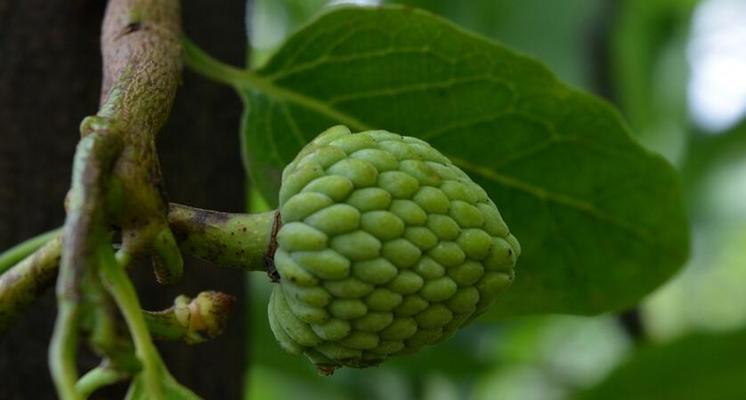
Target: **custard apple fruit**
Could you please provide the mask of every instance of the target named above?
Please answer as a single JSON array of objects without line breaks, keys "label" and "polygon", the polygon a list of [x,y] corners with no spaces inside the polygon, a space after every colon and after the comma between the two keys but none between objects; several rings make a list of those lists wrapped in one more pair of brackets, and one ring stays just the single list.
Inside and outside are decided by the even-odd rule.
[{"label": "custard apple fruit", "polygon": [[281,346],[290,353],[307,355],[322,373],[330,373],[339,366],[362,367],[376,365],[390,356],[414,353],[424,346],[444,340],[485,310],[512,281],[520,246],[486,192],[446,157],[422,140],[379,130],[353,134],[345,126],[335,126],[322,133],[306,146],[284,170],[279,198],[281,226],[278,232],[274,264],[280,278],[273,289],[269,304],[270,327]]}]

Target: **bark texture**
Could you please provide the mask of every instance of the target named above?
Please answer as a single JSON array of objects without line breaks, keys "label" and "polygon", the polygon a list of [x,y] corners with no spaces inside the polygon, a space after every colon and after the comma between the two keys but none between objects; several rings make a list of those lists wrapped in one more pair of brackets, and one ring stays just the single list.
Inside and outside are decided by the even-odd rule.
[{"label": "bark texture", "polygon": [[[45,230],[61,225],[64,219],[63,200],[70,183],[71,165],[81,118],[97,111],[102,76],[99,40],[104,3],[98,0],[0,0],[0,162],[0,248],[5,248]],[[186,71],[169,122],[159,136],[158,145],[168,200],[200,207],[230,211],[242,211],[244,179],[240,159],[238,133],[240,102],[230,89],[216,86]],[[186,259],[184,280],[173,287],[158,286],[155,282],[150,265],[135,265],[136,284],[144,307],[154,309],[167,308],[178,294],[194,295],[203,290],[220,290],[238,297],[237,307],[225,333],[217,340],[193,347],[173,342],[159,347],[174,376],[207,399],[240,399],[245,357],[245,297],[244,272],[216,269],[191,259]],[[0,340],[0,399],[55,398],[47,369],[46,352],[54,320],[54,297],[51,291]],[[232,63],[241,64],[244,59],[244,1],[214,3],[195,0],[182,2],[184,29],[194,40],[217,56]],[[83,363],[93,363],[93,357],[80,357]]]}]

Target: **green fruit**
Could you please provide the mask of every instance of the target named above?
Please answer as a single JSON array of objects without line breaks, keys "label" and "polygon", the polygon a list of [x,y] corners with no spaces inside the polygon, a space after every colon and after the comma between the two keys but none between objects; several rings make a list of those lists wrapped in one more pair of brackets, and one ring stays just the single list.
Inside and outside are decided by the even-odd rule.
[{"label": "green fruit", "polygon": [[362,367],[376,365],[391,355],[415,353],[423,346],[443,340],[484,311],[512,281],[520,247],[484,190],[444,156],[424,141],[383,131],[370,131],[353,134],[343,125],[326,130],[306,146],[284,170],[280,198],[281,227],[278,232],[274,263],[281,279],[273,291],[269,307],[270,326],[282,348],[291,353],[307,355],[323,372],[329,373],[339,366]]}]

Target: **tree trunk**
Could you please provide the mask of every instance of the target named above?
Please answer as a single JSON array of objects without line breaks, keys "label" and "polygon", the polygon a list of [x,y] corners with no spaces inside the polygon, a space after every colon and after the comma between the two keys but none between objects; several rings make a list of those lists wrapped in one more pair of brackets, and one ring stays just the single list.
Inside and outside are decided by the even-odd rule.
[{"label": "tree trunk", "polygon": [[[64,219],[63,200],[70,182],[72,156],[79,136],[78,125],[83,117],[96,112],[101,81],[101,59],[99,51],[99,32],[105,3],[97,0],[0,0],[0,181],[0,250],[62,223]],[[241,104],[231,89],[214,85],[187,71],[179,90],[170,121],[159,137],[158,146],[169,200],[200,207],[229,211],[243,210],[245,180],[240,159],[238,132]],[[213,341],[193,347],[178,343],[160,344],[161,353],[176,378],[207,399],[240,399],[244,372],[246,333],[244,325],[246,308],[244,272],[207,266],[195,260],[186,259],[184,280],[171,287],[157,286],[149,265],[134,265],[134,275],[143,306],[152,309],[167,308],[178,294],[194,295],[201,290],[216,289],[235,295],[239,301],[225,334]],[[55,305],[51,291],[0,339],[0,399],[47,399],[55,396],[47,368],[46,353],[54,321]],[[245,48],[244,1],[215,3],[193,0],[183,2],[184,31],[194,40],[220,58],[235,64],[243,64]],[[81,366],[91,366],[94,357],[82,355]]]}]

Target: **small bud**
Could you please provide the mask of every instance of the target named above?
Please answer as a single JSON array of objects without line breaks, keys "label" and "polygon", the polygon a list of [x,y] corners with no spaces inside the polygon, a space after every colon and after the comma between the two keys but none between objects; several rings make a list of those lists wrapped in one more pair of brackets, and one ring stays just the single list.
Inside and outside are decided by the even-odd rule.
[{"label": "small bud", "polygon": [[221,334],[226,324],[228,316],[232,309],[236,299],[230,295],[215,291],[206,291],[199,294],[189,305],[190,316],[189,325],[189,331],[195,333],[206,333],[209,338],[213,338]]},{"label": "small bud", "polygon": [[212,291],[201,292],[194,300],[184,295],[178,296],[174,301],[174,305],[166,310],[155,312],[145,311],[144,313],[148,327],[154,338],[162,340],[182,340],[189,344],[197,344],[220,335],[224,328],[235,301],[234,297],[220,292]]}]

